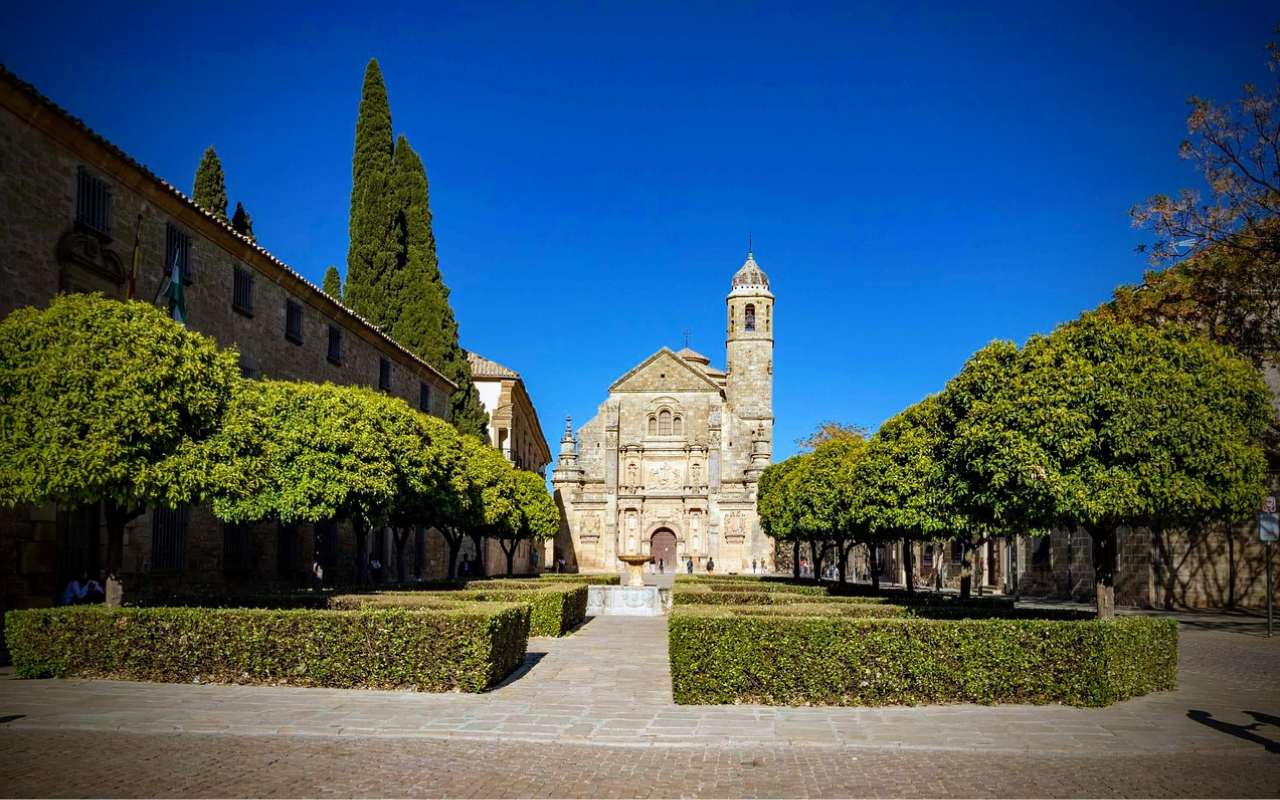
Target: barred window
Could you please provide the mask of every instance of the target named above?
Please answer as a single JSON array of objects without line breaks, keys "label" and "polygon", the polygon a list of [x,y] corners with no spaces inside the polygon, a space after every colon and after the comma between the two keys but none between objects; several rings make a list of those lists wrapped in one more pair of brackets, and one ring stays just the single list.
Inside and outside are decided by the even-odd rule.
[{"label": "barred window", "polygon": [[252,380],[258,380],[261,376],[261,371],[253,360],[246,354],[242,354],[239,363],[240,374],[243,379]]},{"label": "barred window", "polygon": [[658,428],[657,427],[657,422],[656,418],[651,416],[648,420],[648,436],[656,436]]},{"label": "barred window", "polygon": [[224,571],[247,571],[250,567],[250,555],[252,531],[249,525],[245,523],[225,523],[224,530],[223,561],[222,566]]},{"label": "barred window", "polygon": [[170,275],[176,259],[180,261],[180,271],[184,285],[194,283],[194,267],[191,257],[191,235],[170,222],[166,224],[165,275]]},{"label": "barred window", "polygon": [[673,421],[673,433],[678,436],[683,436],[683,420],[681,416],[676,416]]},{"label": "barred window", "polygon": [[77,191],[76,222],[107,239],[111,238],[110,212],[112,195],[110,184],[80,166],[77,170]]},{"label": "barred window", "polygon": [[379,363],[379,372],[378,387],[380,391],[389,392],[391,388],[391,363],[389,359],[382,357]]},{"label": "barred window", "polygon": [[303,340],[303,308],[300,302],[289,297],[286,301],[286,324],[285,337],[290,341],[301,344]]},{"label": "barred window", "polygon": [[662,436],[668,436],[672,434],[672,415],[670,411],[664,409],[660,413],[658,419],[658,433]]},{"label": "barred window", "polygon": [[255,276],[250,269],[237,264],[234,268],[233,285],[233,309],[248,316],[253,316],[254,310]]},{"label": "barred window", "polygon": [[189,507],[184,504],[176,508],[157,508],[153,510],[151,572],[181,571],[186,569],[185,542],[189,519]]},{"label": "barred window", "polygon": [[278,524],[277,533],[277,573],[281,575],[291,575],[297,570],[298,547],[297,549],[298,529],[295,524]]},{"label": "barred window", "polygon": [[332,324],[329,327],[328,344],[328,360],[333,363],[340,365],[342,362],[342,330],[338,325]]},{"label": "barred window", "polygon": [[424,413],[431,414],[431,389],[429,383],[423,382],[420,385],[420,400],[419,404],[420,410]]}]

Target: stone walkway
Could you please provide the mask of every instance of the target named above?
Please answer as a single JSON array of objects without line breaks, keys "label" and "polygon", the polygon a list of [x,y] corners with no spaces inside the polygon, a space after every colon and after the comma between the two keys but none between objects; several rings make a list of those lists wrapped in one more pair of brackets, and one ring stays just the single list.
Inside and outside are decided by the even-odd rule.
[{"label": "stone walkway", "polygon": [[247,686],[184,685],[78,680],[21,681],[7,671],[0,679],[0,730],[114,730],[141,733],[181,732],[447,738],[637,746],[678,746],[798,744],[869,748],[1122,755],[1280,751],[1280,640],[1183,625],[1179,690],[1142,697],[1100,710],[1055,706],[982,706],[962,705],[874,708],[785,708],[762,706],[676,706],[671,700],[664,618],[598,617],[564,639],[532,639],[526,667],[492,692],[474,695]]}]

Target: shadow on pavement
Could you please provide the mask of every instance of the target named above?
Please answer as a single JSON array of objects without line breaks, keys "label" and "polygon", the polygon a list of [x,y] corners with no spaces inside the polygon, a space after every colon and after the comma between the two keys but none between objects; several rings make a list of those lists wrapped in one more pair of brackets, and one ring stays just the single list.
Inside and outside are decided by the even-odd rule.
[{"label": "shadow on pavement", "polygon": [[501,682],[485,691],[494,691],[509,685],[522,677],[526,674],[547,655],[543,652],[527,652],[524,662],[512,673]]},{"label": "shadow on pavement", "polygon": [[1195,721],[1217,730],[1247,741],[1262,745],[1268,752],[1280,754],[1280,742],[1275,741],[1258,735],[1253,732],[1265,726],[1276,728],[1280,732],[1280,718],[1275,717],[1261,712],[1244,711],[1258,721],[1250,725],[1239,725],[1215,719],[1209,712],[1198,710],[1188,710],[1187,717]]},{"label": "shadow on pavement", "polygon": [[26,715],[20,714],[15,714],[11,715],[0,715],[0,725],[6,724],[17,720],[25,718]]}]

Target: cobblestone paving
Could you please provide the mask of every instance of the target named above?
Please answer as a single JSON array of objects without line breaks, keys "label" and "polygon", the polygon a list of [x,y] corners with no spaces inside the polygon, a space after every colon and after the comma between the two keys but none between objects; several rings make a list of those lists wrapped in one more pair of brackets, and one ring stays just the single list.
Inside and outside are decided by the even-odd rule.
[{"label": "cobblestone paving", "polygon": [[516,797],[565,796],[1280,796],[1280,639],[1267,640],[1238,625],[1183,624],[1179,690],[1136,699],[1110,708],[934,706],[911,708],[676,707],[670,698],[664,619],[600,617],[565,639],[532,639],[526,670],[483,696],[237,686],[160,685],[106,681],[22,681],[0,674],[0,796],[293,796],[304,795]]},{"label": "cobblestone paving", "polygon": [[791,797],[1275,797],[1280,795],[1280,771],[1275,754],[1103,756],[999,754],[980,756],[959,751],[894,751],[823,746],[634,747],[366,737],[194,734],[171,735],[10,729],[0,732],[0,796],[11,797],[460,797],[464,798],[575,797]]}]

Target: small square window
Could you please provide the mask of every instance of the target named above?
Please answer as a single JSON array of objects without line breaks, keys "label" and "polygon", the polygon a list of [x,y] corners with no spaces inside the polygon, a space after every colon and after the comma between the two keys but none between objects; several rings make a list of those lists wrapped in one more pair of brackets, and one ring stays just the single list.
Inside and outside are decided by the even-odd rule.
[{"label": "small square window", "polygon": [[342,364],[342,329],[336,324],[329,325],[328,348],[328,352],[327,356],[329,361],[337,365]]},{"label": "small square window", "polygon": [[382,391],[389,392],[391,387],[391,364],[390,359],[385,358],[380,358],[378,388]]},{"label": "small square window", "polygon": [[240,265],[235,265],[233,280],[233,309],[247,316],[253,316],[254,310],[255,276],[251,270]]},{"label": "small square window", "polygon": [[289,297],[286,302],[286,325],[285,336],[289,341],[300,344],[303,340],[303,308],[300,302]]}]

